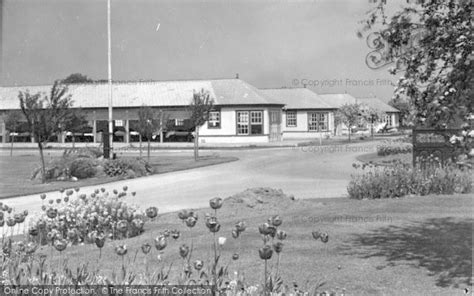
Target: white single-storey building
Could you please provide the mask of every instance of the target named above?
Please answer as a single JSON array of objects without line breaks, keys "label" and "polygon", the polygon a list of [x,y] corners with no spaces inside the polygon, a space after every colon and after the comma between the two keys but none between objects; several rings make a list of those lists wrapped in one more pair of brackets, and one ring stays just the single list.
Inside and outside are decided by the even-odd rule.
[{"label": "white single-storey building", "polygon": [[[390,127],[398,125],[398,110],[375,98],[363,98],[357,99],[348,94],[331,94],[319,95],[306,88],[259,89],[240,79],[189,80],[183,81],[113,82],[113,113],[114,141],[127,143],[138,141],[138,133],[132,128],[138,119],[138,111],[141,106],[148,106],[166,115],[167,122],[165,131],[158,134],[155,141],[174,141],[173,135],[182,134],[189,135],[190,130],[186,126],[190,114],[188,108],[194,93],[203,90],[207,91],[214,102],[214,109],[210,112],[208,121],[199,129],[200,141],[204,143],[246,143],[279,141],[294,138],[319,138],[333,136],[336,130],[334,119],[336,110],[344,104],[358,102],[382,111],[386,115],[382,118]],[[108,83],[87,83],[85,84],[72,84],[68,86],[68,93],[72,96],[73,108],[80,108],[85,112],[89,125],[86,131],[78,134],[80,141],[101,142],[102,132],[106,132],[108,128]],[[22,130],[8,131],[5,125],[5,118],[8,111],[20,109],[18,96],[19,92],[27,90],[31,93],[49,93],[51,85],[40,86],[0,87],[0,135],[2,143],[10,142],[12,134],[23,135],[15,141],[32,140],[24,124]],[[67,141],[71,133],[66,132],[56,138],[57,142]]]}]

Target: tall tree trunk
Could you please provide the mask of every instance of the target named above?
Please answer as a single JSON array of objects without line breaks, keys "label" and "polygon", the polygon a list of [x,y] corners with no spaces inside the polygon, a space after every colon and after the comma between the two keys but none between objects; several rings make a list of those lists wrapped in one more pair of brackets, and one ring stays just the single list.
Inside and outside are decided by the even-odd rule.
[{"label": "tall tree trunk", "polygon": [[199,127],[196,127],[195,129],[194,146],[194,155],[195,161],[197,161],[199,157]]},{"label": "tall tree trunk", "polygon": [[150,161],[150,144],[151,140],[150,142],[150,137],[148,137],[148,141],[147,154],[147,159],[149,163]]},{"label": "tall tree trunk", "polygon": [[349,125],[348,130],[348,137],[350,143],[351,140],[351,128]]},{"label": "tall tree trunk", "polygon": [[140,132],[139,137],[139,156],[141,159],[142,155],[142,136]]},{"label": "tall tree trunk", "polygon": [[13,148],[15,136],[13,134],[11,141],[11,147],[10,156],[14,155],[13,154]]},{"label": "tall tree trunk", "polygon": [[43,151],[43,146],[41,142],[41,141],[38,140],[37,142],[40,154],[42,169],[42,183],[45,183],[46,179],[46,170],[44,158]]}]

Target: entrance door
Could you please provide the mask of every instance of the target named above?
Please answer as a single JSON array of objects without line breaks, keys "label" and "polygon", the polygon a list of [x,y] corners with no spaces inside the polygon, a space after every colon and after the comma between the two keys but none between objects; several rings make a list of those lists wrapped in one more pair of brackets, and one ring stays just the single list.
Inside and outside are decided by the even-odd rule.
[{"label": "entrance door", "polygon": [[269,118],[270,116],[269,125],[269,141],[273,142],[276,141],[281,141],[281,119],[282,113],[281,115],[281,110],[277,109],[273,110],[269,110]]}]

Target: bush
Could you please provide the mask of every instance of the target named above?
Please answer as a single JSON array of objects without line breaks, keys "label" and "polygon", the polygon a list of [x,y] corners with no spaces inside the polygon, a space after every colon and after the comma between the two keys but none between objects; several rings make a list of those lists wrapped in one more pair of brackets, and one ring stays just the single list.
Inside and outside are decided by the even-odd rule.
[{"label": "bush", "polygon": [[85,158],[83,157],[90,158],[98,158],[104,155],[100,148],[92,147],[86,147],[84,148],[76,148],[68,149],[64,150],[63,155],[63,157],[73,157],[78,158],[76,157]]},{"label": "bush", "polygon": [[95,160],[88,158],[82,157],[84,158],[78,158],[72,161],[72,162],[69,167],[71,176],[74,176],[80,179],[90,178],[95,176],[97,172],[96,168],[97,164]]},{"label": "bush", "polygon": [[[107,160],[104,165],[104,172],[109,176],[125,176],[136,177],[143,176],[149,174],[153,172],[152,168],[145,160],[138,158],[134,159],[115,159]],[[134,174],[130,174],[131,170]]]},{"label": "bush", "polygon": [[368,170],[359,175],[353,176],[347,188],[349,197],[355,199],[367,199],[390,198],[400,197],[411,194],[416,195],[440,194],[468,193],[472,192],[472,186],[473,182],[472,171],[468,169],[461,169],[451,166],[444,168],[438,168],[429,174],[425,174],[421,170],[413,169],[410,165],[397,162],[392,166],[387,166],[379,167],[372,165],[352,165],[356,168],[362,168],[362,170]]},{"label": "bush", "polygon": [[390,155],[403,153],[403,154],[412,152],[412,144],[410,143],[405,142],[401,141],[384,141],[382,144],[377,146],[377,155],[381,156],[385,156]]}]

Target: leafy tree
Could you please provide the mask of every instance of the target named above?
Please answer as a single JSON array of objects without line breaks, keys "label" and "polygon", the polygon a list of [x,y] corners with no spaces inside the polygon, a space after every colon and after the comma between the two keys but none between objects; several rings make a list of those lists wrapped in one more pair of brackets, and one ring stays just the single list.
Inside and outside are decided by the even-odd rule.
[{"label": "leafy tree", "polygon": [[59,81],[55,81],[48,95],[40,93],[30,94],[28,90],[19,92],[20,107],[28,124],[29,131],[37,143],[41,159],[42,171],[42,181],[45,182],[46,178],[46,171],[43,150],[44,144],[56,134],[61,131],[62,127],[67,125],[66,123],[69,117],[69,109],[72,105],[71,95],[67,95],[68,88]]},{"label": "leafy tree", "polygon": [[61,83],[68,84],[75,84],[90,83],[94,82],[94,81],[85,75],[79,73],[75,73],[70,75],[61,81],[63,82]]},{"label": "leafy tree", "polygon": [[72,134],[73,148],[75,147],[75,133],[83,133],[89,125],[85,115],[81,109],[76,109],[74,110],[72,109],[68,112],[66,120],[64,121],[64,125],[60,126],[62,131],[71,132]]},{"label": "leafy tree", "polygon": [[359,33],[360,37],[369,32],[368,36],[377,36],[375,44],[378,51],[383,53],[384,59],[390,62],[394,62],[394,67],[389,70],[393,74],[401,75],[396,88],[395,99],[405,95],[413,108],[415,125],[434,128],[457,127],[463,123],[467,123],[469,117],[473,112],[474,59],[473,50],[473,28],[472,24],[473,0],[426,0],[408,1],[407,5],[389,17],[386,1],[376,1],[375,6],[369,11],[363,27]]},{"label": "leafy tree", "polygon": [[[22,123],[21,121],[24,120],[21,112],[19,111],[13,110],[15,111],[9,111],[6,116],[5,121],[5,128],[11,133],[18,132],[20,127],[21,127]],[[13,148],[15,137],[15,135],[13,134],[11,142],[10,156],[14,155],[13,154]]]},{"label": "leafy tree", "polygon": [[345,104],[343,105],[336,111],[335,116],[335,122],[338,124],[342,123],[348,127],[348,138],[350,142],[351,140],[351,134],[352,126],[357,125],[360,121],[362,117],[360,104],[356,103],[352,103],[350,104]]},{"label": "leafy tree", "polygon": [[138,112],[138,120],[136,123],[132,124],[132,128],[136,130],[139,134],[139,145],[140,157],[142,157],[142,138],[144,135],[147,139],[148,144],[147,151],[147,158],[150,162],[150,145],[153,134],[161,130],[165,125],[167,121],[167,115],[161,110],[158,112],[154,112],[152,108],[148,106],[141,106]]},{"label": "leafy tree", "polygon": [[199,128],[207,121],[209,117],[209,113],[213,107],[213,101],[210,97],[210,93],[202,88],[200,92],[194,92],[192,101],[189,106],[190,118],[190,124],[193,129],[194,127],[194,156],[196,162],[199,156]]},{"label": "leafy tree", "polygon": [[373,138],[374,134],[374,123],[378,121],[382,118],[384,114],[381,111],[371,107],[365,106],[361,106],[360,108],[361,120],[362,118],[365,122],[370,124],[371,130],[371,135]]}]

